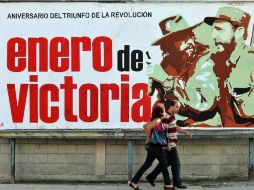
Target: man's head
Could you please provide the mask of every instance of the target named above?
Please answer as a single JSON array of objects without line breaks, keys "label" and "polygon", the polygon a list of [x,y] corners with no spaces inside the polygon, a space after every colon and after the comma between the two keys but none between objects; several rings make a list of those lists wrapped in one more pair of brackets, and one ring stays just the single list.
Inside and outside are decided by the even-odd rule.
[{"label": "man's head", "polygon": [[183,31],[180,31],[169,39],[165,38],[165,41],[160,44],[160,49],[161,47],[163,57],[163,61],[161,62],[171,63],[171,65],[176,65],[176,67],[179,66],[186,64],[190,64],[194,59],[196,54],[196,49],[194,35],[191,30],[191,29]]},{"label": "man's head", "polygon": [[250,15],[242,10],[237,8],[231,7],[221,7],[218,11],[216,17],[206,17],[204,20],[205,23],[212,26],[212,37],[214,40],[217,51],[216,53],[218,54],[225,51],[233,51],[236,45],[242,43],[245,39],[246,41],[247,35],[248,26],[250,19]]},{"label": "man's head", "polygon": [[180,103],[176,100],[167,100],[165,103],[165,108],[166,112],[170,114],[174,114],[178,113],[178,112],[180,108]]},{"label": "man's head", "polygon": [[[185,68],[186,64],[191,63],[195,56],[196,49],[195,45],[194,34],[192,31],[193,27],[189,27],[189,26],[185,20],[181,15],[176,15],[163,20],[159,24],[160,27],[163,34],[163,36],[151,44],[154,45],[159,45],[162,51],[162,53],[163,59],[161,64],[164,69],[169,65],[173,68],[177,70],[175,71],[177,72],[183,68]],[[174,73],[169,72],[171,71],[164,70],[169,74],[176,74]]]},{"label": "man's head", "polygon": [[245,30],[244,27],[232,25],[232,23],[227,21],[221,21],[219,20],[214,22],[212,27],[213,27],[212,37],[214,40],[215,46],[217,47],[217,51],[218,53],[229,50],[229,49],[234,48],[237,44],[237,42],[243,42],[244,40],[244,34]]}]

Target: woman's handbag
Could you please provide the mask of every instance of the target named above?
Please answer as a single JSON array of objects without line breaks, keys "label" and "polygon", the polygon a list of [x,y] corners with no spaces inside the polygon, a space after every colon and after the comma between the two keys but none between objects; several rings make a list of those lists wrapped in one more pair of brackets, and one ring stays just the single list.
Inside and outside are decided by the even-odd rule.
[{"label": "woman's handbag", "polygon": [[152,129],[149,143],[150,144],[165,146],[167,146],[168,142],[166,134],[166,131],[164,130],[160,130]]}]

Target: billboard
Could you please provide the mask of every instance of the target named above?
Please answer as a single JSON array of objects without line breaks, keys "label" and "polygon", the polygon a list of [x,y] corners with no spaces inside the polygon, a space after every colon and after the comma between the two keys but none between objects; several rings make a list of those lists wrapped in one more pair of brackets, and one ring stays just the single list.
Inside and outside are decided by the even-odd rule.
[{"label": "billboard", "polygon": [[2,3],[0,9],[0,20],[1,24],[0,37],[1,64],[0,69],[0,100],[1,104],[0,121],[0,130],[17,129],[85,129],[141,128],[143,123],[149,121],[151,116],[151,107],[157,101],[168,101],[176,98],[181,104],[180,112],[177,117],[182,125],[191,125],[197,127],[254,127],[254,94],[253,90],[254,70],[254,49],[251,42],[253,38],[253,17],[251,13],[254,7],[253,3],[230,5],[219,3],[144,3],[118,4],[82,3]]}]

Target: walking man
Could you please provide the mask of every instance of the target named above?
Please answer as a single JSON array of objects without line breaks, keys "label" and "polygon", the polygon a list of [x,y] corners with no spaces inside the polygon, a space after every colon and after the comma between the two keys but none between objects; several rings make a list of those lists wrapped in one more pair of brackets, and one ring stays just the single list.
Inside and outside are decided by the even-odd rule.
[{"label": "walking man", "polygon": [[[180,174],[180,161],[177,150],[176,146],[177,142],[177,132],[179,132],[186,135],[191,138],[192,134],[189,132],[176,125],[176,120],[174,114],[178,113],[180,107],[180,103],[176,100],[172,100],[170,101],[166,101],[165,104],[165,108],[167,113],[167,117],[163,120],[163,124],[166,124],[167,130],[167,135],[169,143],[168,142],[168,147],[166,151],[167,160],[168,162],[168,166],[171,165],[171,167],[173,178],[173,186],[178,188],[185,189],[188,187],[184,185],[183,185],[181,181]],[[160,164],[158,164],[154,170],[149,174],[148,174],[146,178],[149,183],[153,186],[155,186],[154,182],[156,178],[161,172],[162,170]]]}]

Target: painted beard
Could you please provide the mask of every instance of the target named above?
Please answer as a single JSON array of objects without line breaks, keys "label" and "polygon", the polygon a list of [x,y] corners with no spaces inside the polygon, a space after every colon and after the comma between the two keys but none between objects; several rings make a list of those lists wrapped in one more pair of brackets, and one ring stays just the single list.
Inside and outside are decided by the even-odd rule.
[{"label": "painted beard", "polygon": [[232,69],[232,65],[228,65],[227,62],[227,61],[230,57],[235,48],[236,45],[235,40],[236,39],[232,38],[231,42],[226,44],[220,43],[214,43],[218,46],[223,46],[224,50],[219,52],[217,52],[211,55],[211,59],[213,60],[215,64],[214,69],[213,67],[214,72],[218,78],[219,81],[225,81],[227,77],[228,78],[230,74]]},{"label": "painted beard", "polygon": [[168,65],[172,66],[171,67],[170,71],[166,71],[169,75],[169,73],[172,75],[181,75],[185,70],[189,68],[196,56],[195,55],[196,50],[195,49],[193,45],[193,48],[191,48],[187,47],[186,49],[182,51],[178,51],[178,50],[174,48],[169,51],[164,51],[167,52],[171,52],[169,53],[163,53],[163,59],[161,63],[161,65],[164,69],[168,68]]},{"label": "painted beard", "polygon": [[191,64],[194,60],[195,59],[196,51],[195,46],[193,44],[189,44],[187,48],[185,48],[182,52],[182,58],[183,62],[187,64]]},{"label": "painted beard", "polygon": [[215,46],[216,46],[218,51],[212,54],[211,58],[216,61],[225,61],[229,59],[231,55],[234,50],[236,45],[235,39],[234,37],[232,38],[230,43],[226,43],[216,42],[215,40]]}]

